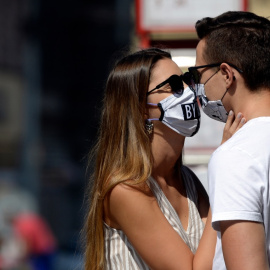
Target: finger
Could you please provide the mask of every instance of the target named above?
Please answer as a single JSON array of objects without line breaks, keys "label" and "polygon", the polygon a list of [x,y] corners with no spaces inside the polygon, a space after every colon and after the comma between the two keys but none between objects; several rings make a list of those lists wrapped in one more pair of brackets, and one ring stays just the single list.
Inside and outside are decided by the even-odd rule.
[{"label": "finger", "polygon": [[230,128],[232,133],[234,133],[239,129],[238,127],[240,124],[242,117],[243,119],[243,115],[240,111],[235,118],[233,123]]},{"label": "finger", "polygon": [[232,133],[235,131],[232,131],[232,126],[234,119],[234,112],[231,110],[228,115],[228,117],[225,125],[223,130],[223,134],[221,144],[222,144],[229,139],[232,135]]},{"label": "finger", "polygon": [[236,131],[240,129],[246,122],[246,120],[243,116],[242,118],[238,125],[236,129]]},{"label": "finger", "polygon": [[236,116],[233,123],[232,122],[231,128],[232,130],[236,130],[236,129],[238,126],[243,116],[241,112],[239,112]]},{"label": "finger", "polygon": [[228,115],[228,117],[226,123],[224,127],[224,131],[225,130],[231,129],[229,128],[231,127],[234,120],[234,112],[231,110]]},{"label": "finger", "polygon": [[228,116],[228,118],[223,131],[223,135],[222,139],[221,144],[228,140],[230,137],[244,125],[246,120],[243,118],[243,114],[239,112],[235,118],[234,119],[234,114],[231,110]]}]

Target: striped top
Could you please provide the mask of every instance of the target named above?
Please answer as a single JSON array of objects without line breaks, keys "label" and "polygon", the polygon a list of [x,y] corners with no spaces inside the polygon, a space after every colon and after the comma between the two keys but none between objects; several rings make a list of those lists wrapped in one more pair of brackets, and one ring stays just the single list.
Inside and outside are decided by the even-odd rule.
[{"label": "striped top", "polygon": [[[189,216],[187,231],[185,231],[175,210],[155,180],[151,176],[148,180],[148,185],[156,198],[160,208],[166,218],[171,225],[177,232],[189,247],[193,253],[195,253],[204,229],[204,224],[202,221],[197,208],[198,202],[198,195],[195,182],[197,180],[187,167],[182,166],[182,176],[185,186],[188,200]],[[104,222],[105,250],[107,269],[118,270],[150,270],[150,269],[138,254],[128,239],[124,232],[110,227]]]}]

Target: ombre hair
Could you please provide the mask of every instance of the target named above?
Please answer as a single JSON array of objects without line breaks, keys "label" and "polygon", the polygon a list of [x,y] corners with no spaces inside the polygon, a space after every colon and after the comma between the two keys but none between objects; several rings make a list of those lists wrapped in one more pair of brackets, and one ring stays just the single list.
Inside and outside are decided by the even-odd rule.
[{"label": "ombre hair", "polygon": [[110,73],[106,85],[98,139],[94,149],[94,157],[95,161],[93,174],[90,179],[91,192],[90,190],[87,195],[89,199],[89,208],[85,224],[86,243],[85,252],[85,269],[90,270],[105,269],[106,264],[104,252],[103,211],[104,200],[106,196],[117,184],[122,183],[132,185],[136,185],[145,182],[151,174],[152,163],[151,140],[145,128],[146,96],[151,78],[151,72],[158,60],[166,58],[172,59],[170,53],[154,48],[139,51],[124,57],[117,63]]}]

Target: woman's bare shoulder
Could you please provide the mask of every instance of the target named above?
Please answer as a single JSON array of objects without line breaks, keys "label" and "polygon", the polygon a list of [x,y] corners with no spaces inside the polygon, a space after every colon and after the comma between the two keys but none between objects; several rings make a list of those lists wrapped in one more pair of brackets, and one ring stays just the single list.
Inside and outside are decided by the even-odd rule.
[{"label": "woman's bare shoulder", "polygon": [[138,184],[132,184],[135,182],[131,180],[123,183],[118,184],[109,192],[104,201],[104,220],[109,226],[117,229],[121,229],[119,222],[123,218],[130,213],[136,214],[139,208],[146,204],[151,204],[156,201],[149,187],[146,182]]}]

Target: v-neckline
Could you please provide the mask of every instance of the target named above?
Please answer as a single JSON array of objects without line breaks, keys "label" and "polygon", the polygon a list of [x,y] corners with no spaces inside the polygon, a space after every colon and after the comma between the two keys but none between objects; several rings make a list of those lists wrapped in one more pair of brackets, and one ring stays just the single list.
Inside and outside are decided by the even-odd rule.
[{"label": "v-neckline", "polygon": [[187,188],[186,189],[186,184],[183,176],[183,182],[186,190],[188,205],[188,225],[186,231],[185,228],[184,228],[180,218],[175,209],[172,205],[170,201],[168,199],[160,186],[156,180],[151,176],[152,182],[154,182],[155,186],[160,190],[160,193],[163,198],[167,203],[170,207],[173,212],[173,214],[178,220],[181,225],[182,228],[185,233],[187,234],[189,233],[191,220],[190,221],[191,215],[190,216],[191,211],[190,196],[190,195]]}]

